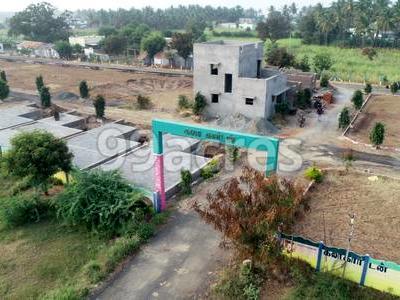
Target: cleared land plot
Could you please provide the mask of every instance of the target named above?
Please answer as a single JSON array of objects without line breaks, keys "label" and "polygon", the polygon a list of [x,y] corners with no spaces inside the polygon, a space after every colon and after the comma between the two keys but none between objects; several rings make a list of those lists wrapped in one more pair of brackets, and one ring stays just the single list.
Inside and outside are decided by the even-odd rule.
[{"label": "cleared land plot", "polygon": [[384,95],[374,95],[369,101],[356,121],[352,129],[349,131],[348,136],[353,139],[360,142],[370,144],[369,135],[371,130],[376,122],[384,122],[386,129],[386,134],[383,146],[400,148],[400,96]]},{"label": "cleared land plot", "polygon": [[[355,233],[351,245],[351,249],[361,254],[368,254],[377,259],[384,259],[400,263],[400,253],[398,249],[398,240],[400,229],[400,181],[386,178],[379,177],[378,181],[370,181],[366,175],[352,172],[341,176],[339,172],[329,172],[325,177],[323,182],[313,187],[309,194],[310,211],[306,213],[304,218],[295,225],[294,232],[317,241],[325,240],[328,245],[345,248],[347,247],[347,240],[350,229],[349,223],[350,219],[349,214],[355,212]],[[325,235],[324,232],[324,222],[325,224]]]},{"label": "cleared land plot", "polygon": [[[187,77],[172,77],[150,74],[135,73],[112,70],[95,70],[83,68],[69,67],[65,67],[54,65],[48,65],[32,64],[0,61],[0,69],[7,71],[8,80],[11,87],[24,90],[36,91],[35,83],[35,79],[40,73],[44,78],[45,82],[50,88],[53,96],[57,96],[61,93],[67,92],[79,95],[78,86],[81,80],[86,80],[91,88],[90,92],[92,96],[99,94],[105,95],[107,105],[116,106],[124,106],[133,104],[137,95],[142,94],[150,97],[154,106],[153,108],[165,111],[175,112],[178,95],[183,94],[188,96],[192,96],[192,79]],[[73,100],[68,101],[82,102],[79,99]],[[87,103],[91,106],[91,100]]]}]

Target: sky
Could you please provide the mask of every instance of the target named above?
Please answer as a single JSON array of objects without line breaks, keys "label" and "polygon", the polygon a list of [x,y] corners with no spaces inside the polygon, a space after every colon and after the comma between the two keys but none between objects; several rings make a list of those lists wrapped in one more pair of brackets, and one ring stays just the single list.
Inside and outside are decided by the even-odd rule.
[{"label": "sky", "polygon": [[[285,4],[290,4],[294,1],[299,7],[313,5],[319,2],[325,5],[329,4],[333,0],[272,0],[268,1],[254,0],[221,0],[217,1],[213,0],[158,0],[153,2],[146,0],[88,0],[84,1],[80,0],[45,0],[58,8],[64,10],[64,9],[73,10],[89,8],[98,9],[104,8],[105,9],[129,8],[133,7],[137,8],[141,8],[148,5],[158,8],[163,8],[172,6],[195,4],[203,6],[207,5],[232,7],[238,5],[247,8],[251,7],[265,11],[268,7],[272,5],[278,8],[282,7]],[[30,4],[40,2],[40,0],[36,1],[28,0],[1,0],[0,11],[16,12],[21,10]]]}]

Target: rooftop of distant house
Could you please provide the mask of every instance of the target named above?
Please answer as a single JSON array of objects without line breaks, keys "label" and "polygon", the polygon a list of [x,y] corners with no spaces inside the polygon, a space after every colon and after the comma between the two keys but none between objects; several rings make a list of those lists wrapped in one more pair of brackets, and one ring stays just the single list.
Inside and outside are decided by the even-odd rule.
[{"label": "rooftop of distant house", "polygon": [[199,44],[212,45],[231,46],[238,47],[238,46],[257,45],[261,43],[261,41],[259,42],[250,42],[234,40],[217,40],[213,41],[210,41],[202,43]]}]

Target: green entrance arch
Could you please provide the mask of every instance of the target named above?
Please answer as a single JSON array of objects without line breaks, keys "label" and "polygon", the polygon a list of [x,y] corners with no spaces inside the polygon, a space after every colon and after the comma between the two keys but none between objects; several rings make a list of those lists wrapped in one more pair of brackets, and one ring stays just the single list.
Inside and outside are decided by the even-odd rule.
[{"label": "green entrance arch", "polygon": [[168,133],[173,135],[220,143],[232,146],[262,151],[266,152],[266,175],[276,172],[278,163],[279,139],[272,137],[255,135],[219,129],[196,125],[157,119],[152,119],[153,148],[153,152],[155,156],[155,174],[154,178],[155,182],[153,196],[153,202],[157,208],[160,201],[160,209],[164,210],[166,206],[165,180],[164,175],[163,138],[163,134]]}]

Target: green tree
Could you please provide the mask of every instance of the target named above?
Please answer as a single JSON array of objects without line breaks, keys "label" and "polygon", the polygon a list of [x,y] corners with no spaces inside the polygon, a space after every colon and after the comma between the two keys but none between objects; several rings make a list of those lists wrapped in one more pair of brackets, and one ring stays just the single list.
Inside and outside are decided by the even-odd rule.
[{"label": "green tree", "polygon": [[84,80],[80,82],[79,87],[80,94],[81,98],[85,99],[89,98],[89,88],[86,81]]},{"label": "green tree", "polygon": [[37,187],[42,187],[43,191],[46,192],[50,177],[59,171],[63,171],[68,174],[71,170],[72,166],[72,159],[73,155],[69,151],[65,141],[54,137],[53,135],[47,132],[37,131],[31,132],[24,132],[17,135],[11,140],[11,147],[5,156],[5,163],[7,171],[12,175],[21,178],[29,178],[33,185]]},{"label": "green tree", "polygon": [[24,35],[26,39],[44,42],[54,42],[60,40],[67,40],[70,34],[70,28],[68,24],[68,20],[70,17],[70,13],[66,11],[61,14],[57,12],[55,7],[48,3],[42,2],[43,3],[31,4],[24,10],[15,14],[9,21],[9,35]]},{"label": "green tree", "polygon": [[9,91],[10,93],[9,87],[7,83],[7,82],[4,81],[0,79],[0,100],[4,100],[5,99],[9,96]]},{"label": "green tree", "polygon": [[331,56],[327,53],[320,53],[315,55],[313,60],[314,64],[314,68],[317,73],[321,75],[322,72],[330,69],[333,63]]},{"label": "green tree", "polygon": [[353,95],[351,100],[354,106],[354,108],[358,110],[361,109],[363,102],[363,95],[361,91],[362,90],[356,90]]},{"label": "green tree", "polygon": [[267,53],[267,57],[266,60],[269,65],[277,66],[281,68],[284,67],[289,67],[295,65],[295,57],[287,51],[287,49],[283,47],[278,47],[275,42],[271,47]]},{"label": "green tree", "polygon": [[60,57],[60,58],[69,60],[72,56],[73,50],[72,46],[66,41],[59,41],[55,43],[55,49],[58,53]]},{"label": "green tree", "polygon": [[75,54],[79,55],[80,54],[84,53],[84,48],[79,44],[74,44],[72,47],[72,53]]},{"label": "green tree", "polygon": [[43,86],[40,91],[40,98],[42,107],[47,108],[51,106],[51,98],[50,89],[48,87],[44,86]]},{"label": "green tree", "polygon": [[172,48],[177,50],[178,55],[185,59],[185,63],[189,56],[193,51],[193,38],[191,34],[187,33],[174,33],[172,36],[171,46]]},{"label": "green tree", "polygon": [[7,82],[7,78],[6,73],[3,69],[0,73],[0,80],[4,80],[2,81]]},{"label": "green tree", "polygon": [[36,81],[35,82],[38,93],[40,94],[41,89],[44,87],[44,82],[43,77],[44,76],[40,75],[36,77]]},{"label": "green tree", "polygon": [[93,103],[93,104],[95,108],[96,117],[99,118],[103,118],[105,114],[105,102],[106,104],[104,97],[101,95],[97,95]]},{"label": "green tree", "polygon": [[290,22],[287,17],[284,16],[281,12],[273,10],[268,13],[266,21],[258,23],[256,28],[259,38],[265,42],[269,38],[273,44],[275,42],[279,39],[288,37],[290,32]]},{"label": "green tree", "polygon": [[192,110],[194,115],[201,115],[205,108],[207,104],[205,97],[199,92],[196,93],[194,103]]},{"label": "green tree", "polygon": [[141,44],[142,50],[146,51],[151,59],[153,60],[154,56],[154,55],[163,50],[166,45],[166,42],[164,38],[160,33],[156,32],[153,32],[141,40],[143,41],[142,42]]},{"label": "green tree", "polygon": [[366,94],[368,94],[372,92],[372,85],[370,83],[366,83],[364,90]]},{"label": "green tree", "polygon": [[309,72],[311,70],[309,62],[309,59],[307,55],[304,55],[301,59],[301,60],[295,63],[295,67],[298,69],[299,69],[304,72]]},{"label": "green tree", "polygon": [[399,83],[397,82],[393,82],[390,86],[390,90],[393,95],[396,94],[399,89]]},{"label": "green tree", "polygon": [[325,72],[324,71],[321,75],[320,82],[320,86],[323,87],[328,87],[329,85],[329,74]]},{"label": "green tree", "polygon": [[116,35],[118,32],[116,28],[112,26],[103,26],[98,29],[98,35],[101,36],[107,37],[109,36]]},{"label": "green tree", "polygon": [[107,54],[113,55],[117,55],[121,54],[125,51],[127,46],[125,38],[119,35],[110,35],[112,36],[108,36],[102,41],[102,45],[104,50]]},{"label": "green tree", "polygon": [[350,116],[349,109],[346,107],[344,107],[341,112],[339,116],[339,128],[345,129],[350,123]]},{"label": "green tree", "polygon": [[180,183],[181,192],[185,195],[190,195],[192,192],[191,183],[192,185],[192,176],[190,170],[181,169],[181,185]]},{"label": "green tree", "polygon": [[370,140],[373,145],[376,146],[377,149],[379,149],[380,145],[382,145],[384,141],[385,135],[385,127],[383,123],[377,122],[374,126],[370,133]]}]

